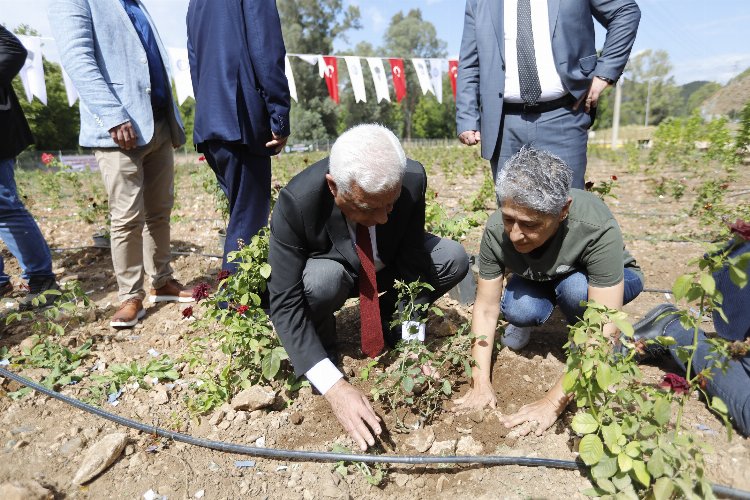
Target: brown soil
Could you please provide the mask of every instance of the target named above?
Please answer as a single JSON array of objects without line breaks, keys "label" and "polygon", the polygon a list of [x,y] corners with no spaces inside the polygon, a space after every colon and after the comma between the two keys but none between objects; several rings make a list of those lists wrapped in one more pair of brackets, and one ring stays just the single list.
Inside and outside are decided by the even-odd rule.
[{"label": "brown soil", "polygon": [[[268,498],[456,498],[470,495],[479,498],[583,498],[581,491],[591,486],[582,472],[515,466],[389,466],[386,480],[378,487],[370,485],[355,471],[342,478],[328,463],[284,461],[222,453],[160,439],[121,427],[36,393],[15,402],[3,395],[19,387],[6,379],[0,393],[0,482],[34,479],[55,493],[56,498],[141,498],[150,489],[170,498],[237,498],[241,496]],[[61,279],[78,279],[97,306],[95,317],[70,329],[57,341],[73,348],[92,338],[94,355],[83,365],[90,369],[98,359],[109,364],[150,360],[150,348],[175,360],[183,378],[167,387],[168,401],[157,401],[155,390],[128,388],[116,407],[103,403],[104,409],[135,420],[204,438],[241,444],[302,450],[329,451],[336,442],[353,449],[324,399],[305,387],[296,395],[281,394],[272,410],[257,410],[242,418],[211,424],[212,415],[191,417],[184,400],[196,375],[178,359],[188,351],[190,337],[196,335],[191,322],[182,319],[180,304],[148,305],[146,318],[133,330],[116,331],[107,326],[118,298],[108,250],[89,248],[91,231],[75,217],[75,207],[66,198],[53,210],[41,187],[25,183],[21,172],[18,179],[35,201],[33,208],[51,247],[65,249],[54,253],[54,265]],[[541,436],[515,437],[499,424],[497,417],[541,396],[562,372],[565,357],[562,347],[567,337],[565,323],[558,314],[535,333],[529,346],[517,354],[504,349],[497,354],[492,379],[498,395],[498,410],[464,415],[443,411],[431,425],[437,442],[471,436],[482,445],[484,454],[575,460],[574,433],[570,430],[571,410]],[[689,186],[684,200],[658,199],[649,179],[683,174],[632,173],[603,160],[591,159],[588,177],[599,182],[617,174],[616,200],[607,199],[626,234],[627,245],[645,272],[648,290],[625,308],[634,321],[654,306],[667,300],[663,292],[703,249],[701,242],[677,242],[687,236],[705,240],[707,231],[685,214],[695,196]],[[173,238],[173,250],[185,253],[174,257],[175,275],[189,285],[213,280],[219,268],[217,230],[222,224],[210,198],[187,172],[196,171],[195,165],[179,167]],[[696,397],[689,401],[685,425],[701,435],[714,449],[706,458],[710,480],[750,491],[750,440],[735,436],[729,441],[720,423]],[[430,172],[430,185],[448,211],[456,210],[481,184],[483,164],[470,175],[437,166],[442,151],[437,149],[422,159]],[[86,449],[111,432],[128,432],[131,441],[123,455],[103,474],[83,488],[70,484]],[[349,305],[338,314],[338,329],[346,371],[356,375],[367,362],[357,350],[358,308]],[[471,314],[471,309],[446,297],[437,302],[449,319],[433,319],[428,328],[454,329]],[[32,334],[29,321],[0,329],[0,347],[9,347],[11,355],[19,355],[21,342]],[[380,451],[401,454],[416,454],[406,443],[409,435],[391,432]],[[666,363],[642,367],[647,381],[656,382],[675,366]],[[474,229],[463,243],[470,252],[477,253],[482,228]],[[2,246],[7,272],[16,277],[20,274],[17,263]],[[62,389],[64,394],[80,398],[86,390],[76,384]],[[255,467],[236,468],[235,460],[255,459]],[[44,372],[26,369],[22,374],[38,380]],[[745,170],[735,185],[747,186],[749,175]],[[390,428],[394,418],[376,405]],[[369,388],[355,376],[349,379],[365,391]],[[699,183],[695,175],[685,175],[690,187]],[[468,385],[462,383],[457,393],[464,393]]]}]

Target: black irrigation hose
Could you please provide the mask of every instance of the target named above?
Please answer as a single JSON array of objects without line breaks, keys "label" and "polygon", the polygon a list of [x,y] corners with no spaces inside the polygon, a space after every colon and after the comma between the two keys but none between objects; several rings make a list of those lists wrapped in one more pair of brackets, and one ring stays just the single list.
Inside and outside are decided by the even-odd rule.
[{"label": "black irrigation hose", "polygon": [[[515,465],[535,467],[549,467],[561,469],[586,471],[586,466],[580,461],[575,461],[541,458],[494,456],[410,456],[355,454],[307,451],[254,447],[204,439],[148,425],[110,413],[70,397],[44,387],[0,366],[0,376],[9,379],[82,410],[124,426],[179,442],[223,452],[278,459],[331,462],[345,461],[352,462],[412,464],[469,464],[498,465]],[[722,485],[713,484],[712,489],[715,495],[727,498],[745,500],[750,500],[750,492],[737,489]]]},{"label": "black irrigation hose", "polygon": [[[109,250],[109,247],[104,247],[92,245],[87,246],[73,247],[58,247],[50,248],[51,252],[61,253],[67,251],[87,249],[100,249]],[[196,255],[205,257],[209,257],[222,258],[222,255],[201,253],[197,252],[183,251],[172,251],[170,255],[178,255],[182,256],[187,255]]]}]

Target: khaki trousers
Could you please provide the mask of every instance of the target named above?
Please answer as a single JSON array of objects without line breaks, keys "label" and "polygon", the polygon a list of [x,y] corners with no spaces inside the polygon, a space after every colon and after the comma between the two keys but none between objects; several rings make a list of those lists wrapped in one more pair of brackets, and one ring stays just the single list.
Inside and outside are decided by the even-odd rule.
[{"label": "khaki trousers", "polygon": [[144,281],[144,271],[150,275],[154,289],[163,286],[172,276],[170,238],[170,220],[174,199],[174,154],[168,120],[164,118],[156,121],[153,138],[147,145],[127,151],[118,148],[96,149],[95,154],[108,195],[111,218],[111,253],[121,301],[134,297],[145,298]]}]

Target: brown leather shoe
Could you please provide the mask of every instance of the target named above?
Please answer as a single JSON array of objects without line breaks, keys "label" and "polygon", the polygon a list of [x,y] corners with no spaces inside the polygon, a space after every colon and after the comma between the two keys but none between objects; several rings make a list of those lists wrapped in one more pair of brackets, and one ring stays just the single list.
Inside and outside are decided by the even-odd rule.
[{"label": "brown leather shoe", "polygon": [[151,288],[150,293],[150,300],[152,303],[161,302],[175,302],[186,303],[194,301],[191,290],[185,290],[182,284],[180,284],[176,279],[169,279],[165,285],[157,289]]},{"label": "brown leather shoe", "polygon": [[145,313],[142,299],[138,297],[134,297],[124,301],[122,303],[110,322],[110,326],[116,328],[130,328],[136,325],[140,319],[144,317]]}]

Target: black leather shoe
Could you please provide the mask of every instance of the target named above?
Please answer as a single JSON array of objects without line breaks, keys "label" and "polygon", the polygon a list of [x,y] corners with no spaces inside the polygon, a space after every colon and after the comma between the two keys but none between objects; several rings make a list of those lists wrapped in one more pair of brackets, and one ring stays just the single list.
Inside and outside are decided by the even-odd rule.
[{"label": "black leather shoe", "polygon": [[[650,311],[639,321],[633,325],[634,329],[634,334],[632,340],[634,343],[641,344],[644,352],[636,354],[636,360],[641,361],[651,358],[656,359],[663,357],[669,353],[669,349],[665,346],[655,341],[656,337],[665,336],[665,330],[670,323],[678,319],[678,310],[673,304],[666,304],[661,304]],[[623,344],[622,349],[623,356],[627,354],[628,350]]]}]

